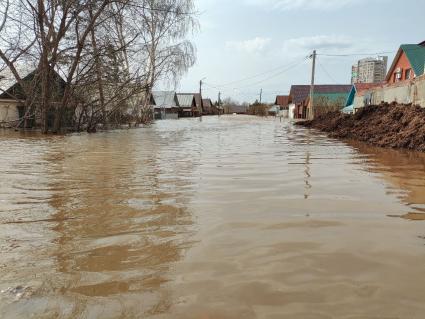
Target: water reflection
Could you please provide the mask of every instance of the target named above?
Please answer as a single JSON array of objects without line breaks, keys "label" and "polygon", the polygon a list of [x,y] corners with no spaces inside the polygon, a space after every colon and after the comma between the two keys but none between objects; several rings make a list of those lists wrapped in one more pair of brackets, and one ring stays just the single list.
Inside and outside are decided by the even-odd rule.
[{"label": "water reflection", "polygon": [[[171,266],[181,258],[185,250],[191,246],[189,236],[192,232],[192,217],[186,206],[191,194],[190,174],[193,170],[193,163],[190,159],[178,160],[185,155],[169,148],[155,132],[148,132],[149,136],[142,137],[135,132],[117,132],[118,138],[114,139],[107,133],[94,136],[73,136],[41,143],[50,143],[49,148],[40,150],[40,159],[43,163],[39,170],[29,167],[27,172],[21,170],[23,174],[35,174],[46,175],[44,180],[24,190],[28,192],[39,187],[46,193],[44,199],[49,208],[46,212],[39,211],[35,220],[26,214],[21,201],[15,203],[15,215],[7,217],[10,226],[15,221],[28,223],[37,235],[49,239],[43,246],[43,250],[33,250],[25,243],[20,243],[28,254],[20,256],[22,266],[16,269],[20,274],[2,282],[2,286],[12,286],[22,282],[30,282],[34,293],[34,298],[6,306],[6,315],[19,317],[29,315],[25,312],[31,302],[31,313],[40,316],[56,313],[66,317],[84,313],[86,318],[97,318],[101,307],[105,318],[163,312],[172,304],[167,295],[167,289],[160,290],[169,279],[167,274]],[[39,280],[32,281],[24,277],[25,273],[36,273]],[[19,174],[11,184],[25,188]],[[173,143],[180,143],[177,136]],[[18,142],[11,139],[8,143]],[[12,167],[9,172],[17,169]]]},{"label": "water reflection", "polygon": [[[425,256],[422,224],[386,217],[390,215],[423,212],[425,197],[424,155],[372,148],[359,144],[346,145],[316,132],[294,127],[291,123],[245,116],[221,116],[196,120],[162,121],[147,129],[53,137],[3,132],[0,141],[0,290],[0,318],[215,318],[325,318],[391,316],[421,318],[425,310],[423,285]],[[398,300],[410,305],[400,309]]]},{"label": "water reflection", "polygon": [[366,155],[365,161],[361,165],[367,164],[365,168],[371,172],[379,174],[388,184],[387,188],[389,194],[396,194],[400,200],[408,206],[411,210],[410,214],[403,215],[405,218],[417,220],[425,220],[425,180],[424,176],[425,170],[425,153],[412,152],[401,150],[385,149],[369,146],[361,143],[351,142],[349,143],[362,154]]}]

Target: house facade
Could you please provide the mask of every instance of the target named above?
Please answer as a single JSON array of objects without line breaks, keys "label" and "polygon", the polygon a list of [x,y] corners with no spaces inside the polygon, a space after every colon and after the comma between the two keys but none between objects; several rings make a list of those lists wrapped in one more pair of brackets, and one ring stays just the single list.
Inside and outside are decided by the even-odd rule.
[{"label": "house facade", "polygon": [[218,101],[216,104],[212,105],[211,110],[211,115],[220,115],[224,114],[224,109],[223,107],[218,105]]},{"label": "house facade", "polygon": [[202,115],[203,113],[203,108],[202,95],[199,93],[195,93],[194,95],[196,108],[195,115],[197,117]]},{"label": "house facade", "polygon": [[[326,114],[326,113],[338,111],[342,110],[345,106],[350,92],[346,87],[345,91],[339,90],[335,90],[335,92],[320,93],[318,92],[313,94],[313,101],[314,105],[311,104],[311,100],[309,96],[307,106],[307,118],[309,119]],[[313,105],[315,110],[313,112]]]},{"label": "house facade", "polygon": [[288,95],[279,95],[275,97],[277,98],[276,99],[274,105],[279,106],[281,110],[287,110],[290,103],[290,96]]},{"label": "house facade", "polygon": [[207,98],[209,99],[204,99],[202,100],[203,112],[204,115],[208,115],[212,114],[212,110],[213,104],[211,100],[211,99]]},{"label": "house facade", "polygon": [[401,45],[392,64],[386,77],[386,81],[380,85],[363,90],[358,90],[354,99],[353,106],[355,112],[362,107],[369,105],[378,105],[382,103],[414,104],[425,108],[425,41],[418,44],[407,44]]},{"label": "house facade", "polygon": [[276,98],[274,105],[278,107],[280,112],[277,113],[281,114],[283,117],[287,118],[289,117],[289,113],[290,97],[289,95],[277,95]]},{"label": "house facade", "polygon": [[[314,85],[314,96],[313,100],[314,108],[314,114],[317,115],[326,112],[344,108],[349,93],[353,85]],[[310,93],[311,85],[292,85],[290,93],[290,99],[292,102],[289,106],[289,117],[296,119],[307,119],[313,115],[313,111],[310,99]]]},{"label": "house facade", "polygon": [[12,127],[16,127],[19,123],[19,119],[23,116],[23,105],[24,101],[14,100],[10,99],[6,99],[2,98],[4,99],[0,99],[0,127],[8,128]]},{"label": "house facade", "polygon": [[404,44],[406,45],[401,45],[385,79],[388,84],[396,83],[400,82],[409,81],[424,74],[425,68],[425,46],[418,44]]},{"label": "house facade", "polygon": [[351,89],[346,102],[345,107],[342,111],[347,114],[351,114],[356,113],[358,109],[371,104],[372,103],[371,98],[371,93],[374,88],[382,87],[383,83],[357,83],[353,85]]},{"label": "house facade", "polygon": [[[2,89],[0,92],[0,127],[32,127],[42,125],[40,114],[32,114],[26,115],[26,105],[27,93],[30,87],[31,89],[31,93],[34,97],[32,102],[34,106],[40,104],[40,93],[41,91],[39,77],[37,70],[34,70],[20,80],[28,90],[25,90],[20,83],[13,81],[7,89]],[[47,112],[47,121],[48,127],[53,126],[53,113],[55,112],[55,108],[60,102],[63,96],[66,83],[56,71],[52,70],[52,74],[50,80],[50,88],[52,92],[50,108]],[[72,115],[68,114],[64,118],[65,123],[70,123]]]},{"label": "house facade", "polygon": [[179,117],[194,117],[197,112],[197,109],[194,94],[188,93],[178,93],[177,96],[179,107],[180,105]]},{"label": "house facade", "polygon": [[351,84],[360,83],[379,83],[384,81],[387,73],[388,56],[384,56],[379,58],[367,58],[359,60],[352,68],[352,77]]},{"label": "house facade", "polygon": [[150,105],[154,115],[154,119],[160,120],[171,119],[178,119],[180,110],[176,92],[172,91],[155,91],[151,93],[150,100]]}]

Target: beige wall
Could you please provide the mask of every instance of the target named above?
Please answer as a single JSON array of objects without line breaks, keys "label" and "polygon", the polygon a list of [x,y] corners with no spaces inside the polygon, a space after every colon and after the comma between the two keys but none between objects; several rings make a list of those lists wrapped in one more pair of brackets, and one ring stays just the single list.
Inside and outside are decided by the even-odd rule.
[{"label": "beige wall", "polygon": [[419,105],[422,107],[425,107],[425,76],[421,76],[423,77],[417,78],[411,82],[404,82],[379,88],[373,90],[372,104],[380,104],[381,102],[385,102],[390,103],[395,102],[403,104],[407,104],[411,103]]},{"label": "beige wall", "polygon": [[18,121],[19,117],[18,107],[17,109],[18,102],[11,100],[0,100],[0,127],[8,127],[12,126],[14,121]]}]

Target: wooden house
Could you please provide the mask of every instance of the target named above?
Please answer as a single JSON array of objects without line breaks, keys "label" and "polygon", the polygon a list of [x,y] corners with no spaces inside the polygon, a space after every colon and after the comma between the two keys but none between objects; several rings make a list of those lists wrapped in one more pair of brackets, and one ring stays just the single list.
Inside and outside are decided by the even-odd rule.
[{"label": "wooden house", "polygon": [[176,92],[172,91],[155,91],[151,93],[150,101],[150,105],[152,109],[154,114],[154,118],[162,120],[167,119],[178,119],[180,110]]}]

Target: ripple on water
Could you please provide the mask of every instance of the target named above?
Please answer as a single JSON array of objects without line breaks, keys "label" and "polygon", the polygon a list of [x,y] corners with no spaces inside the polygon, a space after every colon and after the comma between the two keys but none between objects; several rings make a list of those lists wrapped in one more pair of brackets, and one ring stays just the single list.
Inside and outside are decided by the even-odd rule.
[{"label": "ripple on water", "polygon": [[[373,148],[354,142],[345,143],[328,138],[323,134],[296,127],[288,122],[242,116],[222,116],[159,122],[144,129],[53,137],[2,131],[0,137],[0,291],[0,317],[113,318],[333,318],[396,317],[420,319],[425,311],[423,284],[425,259],[422,224],[386,216],[393,215],[420,221],[425,210],[425,158],[423,154]],[[16,301],[10,293],[16,287],[32,291]]]}]

